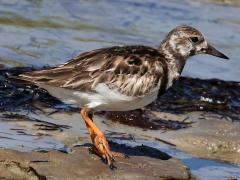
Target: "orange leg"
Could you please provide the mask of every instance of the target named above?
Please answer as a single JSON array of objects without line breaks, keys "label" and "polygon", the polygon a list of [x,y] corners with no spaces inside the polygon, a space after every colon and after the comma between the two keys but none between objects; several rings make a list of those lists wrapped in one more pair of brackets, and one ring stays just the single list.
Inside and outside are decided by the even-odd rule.
[{"label": "orange leg", "polygon": [[114,158],[109,148],[108,142],[103,134],[98,127],[97,127],[89,116],[90,109],[86,108],[82,108],[80,112],[81,115],[85,122],[89,133],[92,141],[93,145],[92,151],[101,157],[106,160],[110,168],[114,168],[113,163]]}]

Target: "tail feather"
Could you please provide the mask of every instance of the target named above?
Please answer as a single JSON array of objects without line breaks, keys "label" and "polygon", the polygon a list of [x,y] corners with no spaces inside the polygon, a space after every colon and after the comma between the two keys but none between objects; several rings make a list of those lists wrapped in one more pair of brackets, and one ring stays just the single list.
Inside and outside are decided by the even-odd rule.
[{"label": "tail feather", "polygon": [[34,82],[27,79],[23,78],[19,76],[9,76],[8,75],[7,80],[16,84],[27,84],[25,85],[29,84],[31,85],[36,83],[34,83]]},{"label": "tail feather", "polygon": [[50,71],[44,70],[33,70],[35,71],[25,72],[18,75],[8,75],[7,79],[13,82],[17,83],[32,84],[42,83],[46,82],[45,83],[54,79],[54,76],[49,76],[49,73],[48,74],[46,77],[46,72],[48,72]]}]

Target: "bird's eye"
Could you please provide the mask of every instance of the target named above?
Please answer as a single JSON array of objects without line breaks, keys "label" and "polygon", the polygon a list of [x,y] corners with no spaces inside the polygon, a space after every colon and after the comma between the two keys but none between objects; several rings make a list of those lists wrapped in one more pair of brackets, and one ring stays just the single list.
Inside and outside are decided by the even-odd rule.
[{"label": "bird's eye", "polygon": [[190,38],[193,43],[197,43],[199,41],[198,37],[192,37]]}]

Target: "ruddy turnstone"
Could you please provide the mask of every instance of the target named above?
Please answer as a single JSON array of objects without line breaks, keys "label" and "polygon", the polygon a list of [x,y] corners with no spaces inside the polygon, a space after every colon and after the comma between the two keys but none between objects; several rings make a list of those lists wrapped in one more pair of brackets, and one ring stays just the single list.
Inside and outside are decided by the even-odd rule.
[{"label": "ruddy turnstone", "polygon": [[73,104],[81,108],[80,113],[85,122],[93,144],[93,151],[107,161],[109,166],[113,168],[113,162],[114,154],[110,151],[108,143],[104,135],[101,131],[94,123],[91,117],[91,112],[99,110],[108,111],[125,111],[137,109],[146,106],[155,100],[160,92],[161,95],[168,90],[179,77],[188,58],[197,54],[208,54],[222,58],[227,59],[229,58],[217,50],[208,43],[200,31],[190,26],[183,25],[177,27],[170,32],[162,42],[158,48],[136,45],[119,47],[117,46],[99,49],[83,53],[61,65],[43,70],[38,70],[21,74],[15,78],[32,83],[48,91],[53,96],[68,104]]}]

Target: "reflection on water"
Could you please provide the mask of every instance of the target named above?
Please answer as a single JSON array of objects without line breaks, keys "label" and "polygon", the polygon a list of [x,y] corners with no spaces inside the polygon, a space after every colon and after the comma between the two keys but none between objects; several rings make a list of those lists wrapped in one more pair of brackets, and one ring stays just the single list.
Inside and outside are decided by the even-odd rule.
[{"label": "reflection on water", "polygon": [[6,0],[1,0],[0,5],[0,63],[10,66],[32,66],[55,65],[65,61],[81,52],[97,48],[115,45],[130,44],[143,44],[157,46],[166,33],[174,27],[180,24],[190,24],[200,29],[214,45],[230,57],[231,61],[225,62],[210,56],[194,57],[193,60],[189,61],[183,73],[190,76],[195,76],[203,78],[218,78],[239,81],[240,73],[240,61],[237,53],[240,46],[240,7],[227,6],[200,1],[186,0],[180,2],[174,0],[170,2],[153,0],[141,1],[134,1],[130,0],[116,1],[107,0],[99,1],[94,0],[88,1],[81,0],[77,1],[57,0],[50,1],[46,0],[14,0],[10,1]]}]

